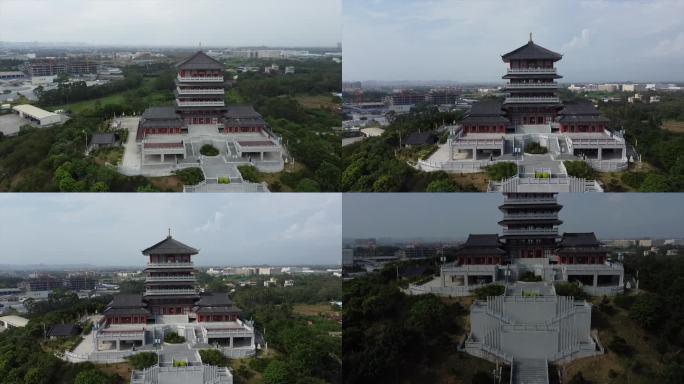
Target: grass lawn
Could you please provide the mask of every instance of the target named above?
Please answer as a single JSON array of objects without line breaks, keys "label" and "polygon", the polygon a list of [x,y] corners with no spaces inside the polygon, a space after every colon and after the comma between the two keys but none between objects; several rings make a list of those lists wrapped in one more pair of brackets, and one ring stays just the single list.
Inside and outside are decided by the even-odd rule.
[{"label": "grass lawn", "polygon": [[[636,192],[638,191],[623,182],[621,178],[625,172],[596,172],[597,180],[600,181],[606,192],[616,191],[615,190],[614,186],[618,186],[619,189],[626,192]],[[646,162],[642,161],[641,165],[630,164],[628,171],[635,173],[642,173],[655,172],[658,170]]]},{"label": "grass lawn", "polygon": [[282,188],[281,192],[292,192],[295,190],[287,185],[286,185],[280,180],[282,175],[285,173],[295,173],[303,170],[307,167],[305,165],[299,162],[295,162],[294,166],[290,163],[285,165],[283,171],[274,173],[268,173],[258,172],[259,178],[264,181],[270,186],[277,181],[281,184]]},{"label": "grass lawn", "polygon": [[684,133],[684,121],[672,120],[664,120],[662,123],[662,129],[675,133]]},{"label": "grass lawn", "polygon": [[[599,339],[605,348],[614,336],[619,336],[625,339],[628,345],[633,348],[633,354],[629,356],[621,356],[609,351],[601,356],[582,359],[571,362],[565,366],[565,378],[569,379],[577,373],[581,371],[584,378],[594,383],[628,383],[633,384],[658,382],[654,374],[663,371],[663,365],[660,360],[661,354],[657,352],[653,344],[654,340],[635,323],[629,318],[626,311],[612,304],[614,311],[611,315],[598,310],[598,306],[594,306],[592,312],[598,312],[599,316],[592,316],[592,327],[598,329]],[[610,369],[616,373],[611,378],[609,374]]]},{"label": "grass lawn", "polygon": [[322,303],[320,304],[295,304],[293,307],[293,313],[298,315],[307,316],[318,316],[319,314],[326,315],[332,314],[338,312],[333,309],[329,303]]},{"label": "grass lawn", "polygon": [[[100,101],[101,105],[112,104],[119,104],[124,102],[123,95],[127,92],[135,92],[135,89],[126,91],[113,94],[100,98],[81,101],[48,108],[47,109],[53,111],[59,109],[71,110],[75,114],[79,113],[86,109],[93,107],[96,101]],[[143,98],[143,99],[153,105],[162,105],[165,101],[163,94],[159,91],[153,91],[148,95]],[[142,85],[138,88],[151,88],[154,78],[145,78]]]},{"label": "grass lawn", "polygon": [[104,165],[108,164],[116,166],[120,163],[123,157],[124,149],[123,147],[115,147],[113,148],[107,148],[98,150],[90,153],[94,161],[99,165]]},{"label": "grass lawn", "polygon": [[485,172],[479,172],[476,173],[450,174],[450,177],[456,184],[464,186],[469,185],[473,185],[477,190],[482,192],[486,192],[489,183],[489,179]]},{"label": "grass lawn", "polygon": [[183,188],[183,183],[178,176],[174,176],[154,177],[149,177],[150,183],[156,188],[162,191],[166,191],[171,190],[175,192],[182,192]]},{"label": "grass lawn", "polygon": [[340,103],[333,101],[333,95],[322,94],[324,95],[300,95],[294,97],[303,107],[308,109],[329,108],[335,109],[336,108],[340,108]]},{"label": "grass lawn", "polygon": [[101,364],[96,365],[99,370],[111,374],[116,374],[123,378],[127,381],[130,380],[132,369],[128,362],[121,362],[123,363]]}]

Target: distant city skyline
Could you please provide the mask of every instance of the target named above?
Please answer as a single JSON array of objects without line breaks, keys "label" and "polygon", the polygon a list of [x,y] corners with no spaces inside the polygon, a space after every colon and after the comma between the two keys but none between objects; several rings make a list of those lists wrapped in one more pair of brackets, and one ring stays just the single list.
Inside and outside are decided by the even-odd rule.
[{"label": "distant city skyline", "polygon": [[98,266],[143,266],[146,261],[140,251],[166,238],[169,227],[174,238],[201,251],[193,259],[196,265],[338,265],[341,261],[341,196],[337,194],[138,194],[6,194],[0,194],[0,245],[0,264],[90,264]]},{"label": "distant city skyline", "polygon": [[[496,223],[503,217],[498,207],[503,201],[503,195],[496,193],[464,193],[446,194],[344,194],[343,199],[343,239],[366,238],[385,238],[408,239],[426,238],[439,239],[464,239],[470,234],[501,233],[502,228]],[[559,232],[596,232],[598,239],[643,238],[684,238],[684,193],[608,193],[604,194],[584,193],[565,193],[558,196],[559,203],[564,206],[559,215],[562,222]]]},{"label": "distant city skyline", "polygon": [[69,0],[51,2],[38,0],[0,0],[0,41],[11,42],[33,42],[86,43],[94,45],[157,46],[197,46],[201,42],[203,46],[262,46],[285,47],[323,47],[334,46],[341,41],[341,0],[295,0],[287,2],[276,0],[254,0],[246,2],[211,0],[199,0],[191,2],[179,0],[135,0],[103,1]]},{"label": "distant city skyline", "polygon": [[684,81],[684,2],[671,0],[639,1],[541,1],[527,0],[495,1],[488,0],[478,1],[438,0],[433,1],[345,0],[343,4],[344,57],[343,68],[343,81],[424,81],[501,82],[506,67],[499,56],[527,43],[531,31],[535,43],[564,55],[557,67],[565,82],[637,82]]}]

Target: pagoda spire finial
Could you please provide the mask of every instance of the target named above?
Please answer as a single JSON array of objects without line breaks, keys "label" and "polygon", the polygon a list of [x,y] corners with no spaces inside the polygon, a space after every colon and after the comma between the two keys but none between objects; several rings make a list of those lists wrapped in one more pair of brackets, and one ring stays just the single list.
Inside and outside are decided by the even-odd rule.
[{"label": "pagoda spire finial", "polygon": [[530,32],[529,35],[529,41],[530,43],[533,42],[532,36],[532,32]]},{"label": "pagoda spire finial", "polygon": [[171,229],[169,226],[168,231],[168,236],[170,239],[171,235]]}]

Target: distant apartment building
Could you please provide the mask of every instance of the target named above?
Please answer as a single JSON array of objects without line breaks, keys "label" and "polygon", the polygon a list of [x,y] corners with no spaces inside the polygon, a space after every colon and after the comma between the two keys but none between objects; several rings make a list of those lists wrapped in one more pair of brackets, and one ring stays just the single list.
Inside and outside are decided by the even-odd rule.
[{"label": "distant apartment building", "polygon": [[426,95],[421,93],[416,93],[409,91],[402,91],[402,92],[390,95],[385,97],[385,103],[389,106],[400,106],[413,105],[427,102],[426,101]]},{"label": "distant apartment building", "polygon": [[94,74],[98,72],[98,65],[96,62],[86,59],[77,60],[79,59],[52,58],[42,58],[29,61],[24,67],[25,72],[31,77],[38,76],[52,76],[63,73],[71,75]]},{"label": "distant apartment building", "polygon": [[604,240],[603,243],[607,246],[609,246],[619,248],[627,248],[632,247],[637,245],[637,241],[635,240],[622,239],[619,239],[615,240]]},{"label": "distant apartment building", "polygon": [[649,103],[656,103],[660,102],[660,96],[656,96],[658,95],[654,96],[650,96],[649,101]]},{"label": "distant apartment building", "polygon": [[293,66],[286,66],[284,72],[284,74],[295,74],[295,67]]},{"label": "distant apartment building", "polygon": [[69,274],[64,280],[64,287],[68,289],[76,291],[87,290],[94,290],[96,282],[96,278],[89,274]]},{"label": "distant apartment building", "polygon": [[597,88],[598,91],[609,92],[615,92],[619,90],[620,88],[621,87],[617,84],[599,84]]},{"label": "distant apartment building", "polygon": [[64,282],[63,280],[47,274],[31,274],[28,279],[24,280],[23,282],[19,283],[19,287],[25,290],[30,292],[35,291],[49,291],[60,288],[64,287]]},{"label": "distant apartment building", "polygon": [[459,97],[459,92],[454,89],[445,88],[447,89],[433,89],[429,91],[425,97],[425,102],[436,105],[446,105],[455,104]]},{"label": "distant apartment building", "polygon": [[622,84],[622,91],[625,92],[634,92],[645,91],[647,87],[643,84]]},{"label": "distant apartment building", "polygon": [[353,265],[354,260],[353,259],[354,253],[353,249],[349,248],[344,248],[342,251],[342,263],[343,267],[352,267]]},{"label": "distant apartment building", "polygon": [[638,246],[646,248],[654,246],[653,245],[653,241],[650,239],[642,239],[638,241]]}]

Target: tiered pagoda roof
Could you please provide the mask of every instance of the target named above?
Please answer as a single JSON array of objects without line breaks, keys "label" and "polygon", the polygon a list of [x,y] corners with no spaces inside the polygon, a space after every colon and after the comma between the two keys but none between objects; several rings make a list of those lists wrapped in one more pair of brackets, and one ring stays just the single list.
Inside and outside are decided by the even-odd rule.
[{"label": "tiered pagoda roof", "polygon": [[224,65],[220,62],[201,51],[199,51],[191,56],[176,64],[176,68],[187,70],[214,69],[224,69]]},{"label": "tiered pagoda roof", "polygon": [[165,239],[146,249],[142,251],[142,255],[171,255],[175,254],[180,255],[193,255],[198,253],[199,251],[194,248],[184,244],[174,239],[169,234]]},{"label": "tiered pagoda roof", "polygon": [[225,113],[225,126],[238,126],[242,127],[255,126],[265,126],[266,124],[261,115],[255,111],[252,105],[230,105]]},{"label": "tiered pagoda roof", "polygon": [[501,56],[504,62],[509,62],[512,60],[550,60],[557,61],[562,59],[562,55],[553,51],[549,50],[534,43],[531,38],[528,43]]}]

